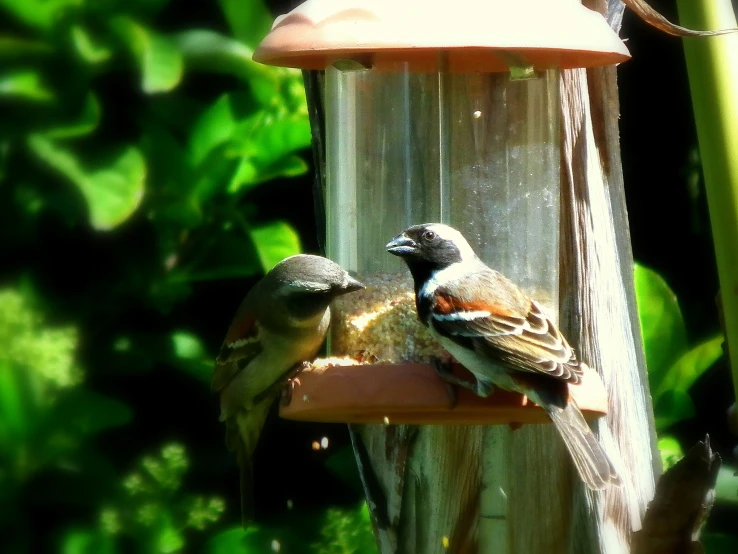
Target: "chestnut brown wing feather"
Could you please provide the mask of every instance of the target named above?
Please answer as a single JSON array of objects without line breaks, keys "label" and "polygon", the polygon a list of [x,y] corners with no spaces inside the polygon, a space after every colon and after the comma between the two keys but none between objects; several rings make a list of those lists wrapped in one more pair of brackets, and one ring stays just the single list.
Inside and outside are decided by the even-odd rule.
[{"label": "chestnut brown wing feather", "polygon": [[582,370],[573,350],[556,326],[542,311],[539,305],[528,297],[513,283],[497,272],[488,269],[484,271],[477,271],[474,276],[447,286],[439,286],[435,293],[436,302],[432,308],[433,324],[437,331],[447,337],[471,344],[478,353],[505,367],[516,370],[546,375],[570,383],[578,383],[581,379]]}]

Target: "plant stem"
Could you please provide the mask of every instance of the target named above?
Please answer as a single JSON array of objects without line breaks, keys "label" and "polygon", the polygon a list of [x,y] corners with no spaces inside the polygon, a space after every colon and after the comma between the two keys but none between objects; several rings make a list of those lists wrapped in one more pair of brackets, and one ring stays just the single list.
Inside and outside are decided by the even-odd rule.
[{"label": "plant stem", "polygon": [[[715,247],[725,322],[726,339],[732,359],[733,384],[738,398],[738,32],[721,36],[683,39],[708,203]],[[681,26],[708,30],[736,27],[736,20],[730,0],[678,0],[677,4]]]}]

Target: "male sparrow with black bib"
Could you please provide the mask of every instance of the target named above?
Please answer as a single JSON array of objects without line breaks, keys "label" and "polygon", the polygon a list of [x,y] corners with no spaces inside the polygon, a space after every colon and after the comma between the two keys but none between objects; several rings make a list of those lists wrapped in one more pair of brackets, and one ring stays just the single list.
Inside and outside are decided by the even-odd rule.
[{"label": "male sparrow with black bib", "polygon": [[414,280],[417,312],[420,320],[447,351],[476,377],[475,384],[451,376],[437,363],[436,368],[447,381],[470,388],[481,396],[488,396],[494,386],[524,394],[547,412],[561,436],[584,483],[595,491],[619,482],[616,472],[568,391],[567,385],[580,383],[584,366],[557,327],[543,312],[540,306],[511,281],[482,262],[460,232],[447,225],[432,223],[411,226],[386,245],[387,251],[402,258],[406,262]]}]

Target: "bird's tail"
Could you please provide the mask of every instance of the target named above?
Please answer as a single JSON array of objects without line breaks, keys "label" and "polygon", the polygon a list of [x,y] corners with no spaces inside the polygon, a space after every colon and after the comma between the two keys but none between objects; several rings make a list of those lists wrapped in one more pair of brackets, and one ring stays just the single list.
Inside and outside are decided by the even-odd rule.
[{"label": "bird's tail", "polygon": [[548,413],[560,434],[583,481],[590,489],[597,490],[605,489],[608,485],[618,485],[620,481],[613,465],[596,438],[573,399],[569,398],[568,402],[554,403],[545,402],[540,404]]},{"label": "bird's tail", "polygon": [[240,409],[226,421],[226,444],[229,450],[236,452],[239,467],[241,499],[242,523],[245,530],[254,519],[254,489],[253,466],[253,454],[263,427],[271,406],[279,393],[261,399],[248,409]]}]

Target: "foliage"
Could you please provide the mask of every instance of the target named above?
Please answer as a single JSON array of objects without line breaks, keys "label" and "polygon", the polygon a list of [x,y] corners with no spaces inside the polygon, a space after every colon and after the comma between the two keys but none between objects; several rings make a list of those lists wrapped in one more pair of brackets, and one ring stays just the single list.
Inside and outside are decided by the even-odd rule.
[{"label": "foliage", "polygon": [[70,554],[103,552],[112,554],[121,550],[116,539],[123,535],[129,535],[137,552],[156,552],[167,553],[181,551],[186,544],[186,530],[202,531],[218,521],[225,508],[224,501],[217,497],[183,494],[181,490],[183,478],[189,464],[185,450],[180,444],[164,445],[159,456],[145,456],[139,463],[137,469],[125,478],[122,485],[123,491],[117,502],[101,507],[96,529],[73,529],[68,531],[62,541],[62,550]]},{"label": "foliage", "polygon": [[[270,15],[260,0],[239,4],[222,0],[223,15],[240,40],[210,29],[186,29],[166,32],[155,29],[160,16],[169,6],[169,0],[126,2],[3,0],[2,9],[18,27],[0,36],[0,102],[13,108],[4,119],[0,144],[4,153],[3,180],[14,183],[11,201],[19,214],[9,229],[30,234],[41,217],[51,212],[71,227],[87,223],[97,231],[111,231],[134,219],[146,219],[155,237],[156,257],[165,263],[151,264],[148,290],[139,291],[156,307],[166,311],[185,299],[192,281],[249,276],[269,267],[284,256],[300,250],[296,233],[286,223],[260,221],[255,206],[247,201],[249,190],[273,178],[303,174],[308,166],[294,153],[310,144],[310,134],[300,72],[258,65],[250,59],[254,43],[269,30]],[[208,79],[212,74],[222,79],[225,86],[205,95],[189,84]]]},{"label": "foliage", "polygon": [[662,278],[656,272],[637,264],[635,270],[635,285],[642,333],[646,355],[650,388],[653,402],[656,427],[659,434],[659,446],[665,468],[669,467],[681,458],[683,453],[678,442],[666,433],[671,425],[694,416],[694,406],[688,392],[690,387],[722,354],[722,335],[718,335],[690,347],[684,320],[676,296]]},{"label": "foliage", "polygon": [[[73,553],[220,551],[234,551],[249,536],[240,529],[237,503],[199,492],[198,483],[210,483],[230,457],[222,443],[222,430],[215,418],[218,464],[191,445],[192,435],[177,436],[166,424],[189,416],[182,392],[197,386],[196,396],[211,400],[208,384],[216,343],[228,322],[198,319],[191,304],[201,287],[234,279],[254,278],[301,247],[298,234],[288,222],[266,216],[257,196],[275,180],[303,175],[308,167],[302,156],[311,139],[300,72],[258,65],[251,60],[253,50],[273,22],[263,0],[220,0],[190,12],[171,0],[0,0],[0,193],[0,243],[4,246],[0,294],[0,523],[5,551],[22,552],[51,550]],[[308,543],[319,536],[323,514],[315,514],[304,537]],[[152,393],[160,396],[155,413],[146,408]],[[213,415],[204,410],[196,416],[203,422]],[[142,440],[141,431],[159,429]],[[235,305],[223,309],[231,316]]]},{"label": "foliage", "polygon": [[367,504],[362,504],[360,508],[355,512],[336,509],[329,509],[326,515],[326,523],[321,532],[322,541],[312,545],[312,549],[315,554],[370,554],[376,552],[376,543],[372,532],[369,512]]}]

